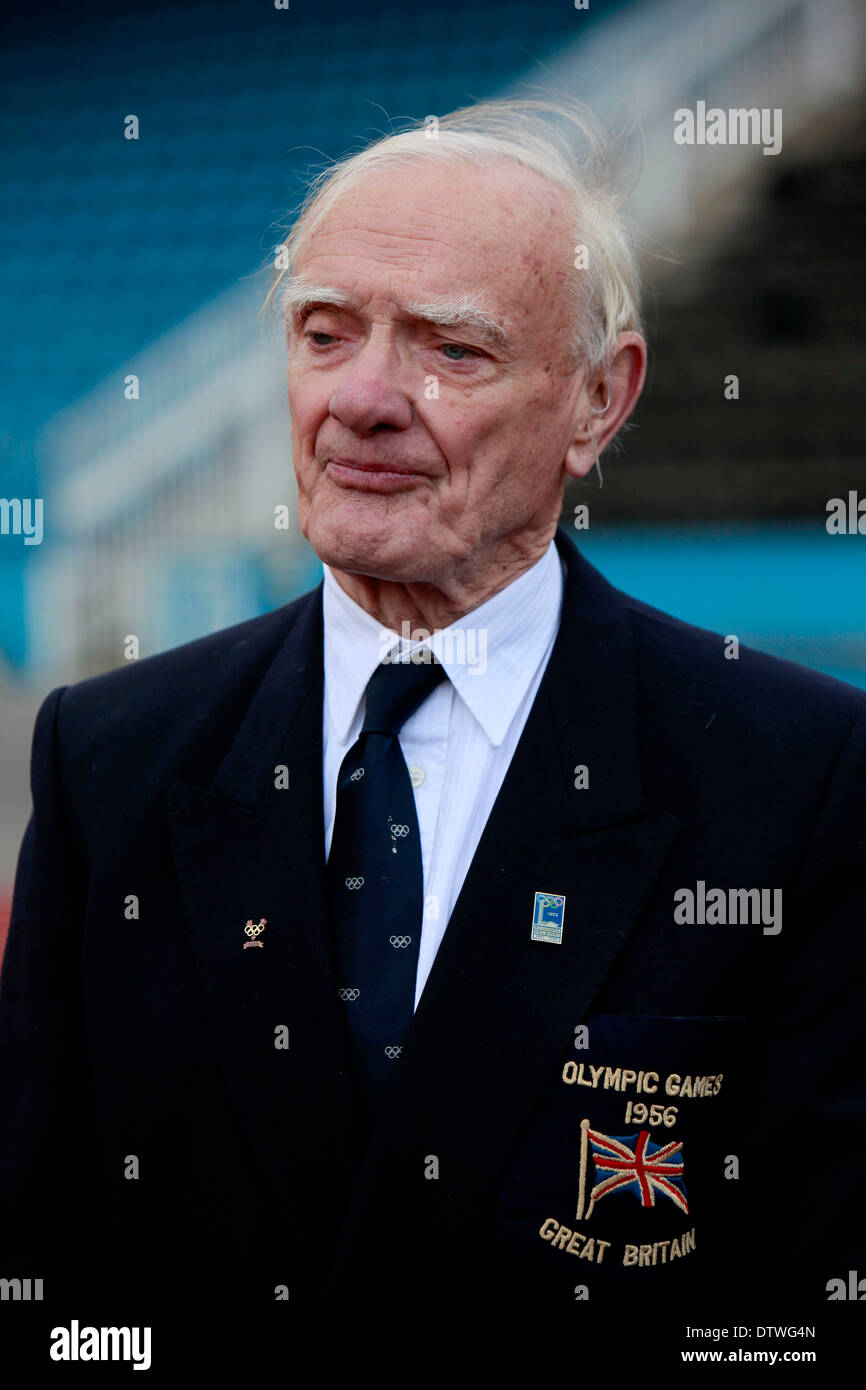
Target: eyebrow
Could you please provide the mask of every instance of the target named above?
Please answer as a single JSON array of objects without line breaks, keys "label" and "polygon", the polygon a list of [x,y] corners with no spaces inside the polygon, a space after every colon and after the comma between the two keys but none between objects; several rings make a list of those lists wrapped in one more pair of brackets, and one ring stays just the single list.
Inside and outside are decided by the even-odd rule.
[{"label": "eyebrow", "polygon": [[510,348],[510,340],[502,324],[490,317],[482,306],[481,296],[466,293],[458,299],[441,297],[421,303],[415,302],[408,305],[407,310],[412,316],[438,326],[458,331],[468,329],[492,346]]},{"label": "eyebrow", "polygon": [[332,287],[313,283],[296,276],[286,277],[285,285],[281,292],[280,301],[282,311],[285,316],[298,319],[313,308],[329,305],[335,307],[352,307],[354,303],[352,297]]},{"label": "eyebrow", "polygon": [[[403,306],[406,313],[414,318],[456,331],[467,330],[490,346],[505,350],[512,345],[504,327],[486,312],[480,295],[465,293],[458,297],[441,296],[427,301],[416,301]],[[287,277],[287,282],[280,298],[283,314],[297,321],[316,308],[329,307],[357,309],[357,301],[350,295],[333,287],[309,282],[298,276]]]}]

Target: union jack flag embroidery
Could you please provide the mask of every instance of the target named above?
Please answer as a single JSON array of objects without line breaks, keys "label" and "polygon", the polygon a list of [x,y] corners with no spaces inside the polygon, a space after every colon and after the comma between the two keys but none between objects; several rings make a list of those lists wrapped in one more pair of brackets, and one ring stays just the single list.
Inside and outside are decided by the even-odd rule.
[{"label": "union jack flag embroidery", "polygon": [[[579,1193],[577,1219],[589,1218],[596,1202],[613,1193],[631,1191],[645,1208],[656,1206],[656,1193],[664,1195],[685,1213],[689,1210],[685,1185],[681,1141],[673,1141],[664,1145],[653,1144],[647,1129],[630,1136],[608,1136],[590,1129],[588,1119],[581,1122],[581,1153]],[[587,1161],[588,1156],[593,1164],[595,1180],[584,1213]]]}]

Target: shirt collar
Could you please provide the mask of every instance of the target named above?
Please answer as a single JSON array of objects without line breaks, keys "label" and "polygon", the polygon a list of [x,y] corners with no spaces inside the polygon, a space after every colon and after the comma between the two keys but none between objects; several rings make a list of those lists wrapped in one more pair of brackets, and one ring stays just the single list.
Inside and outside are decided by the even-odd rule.
[{"label": "shirt collar", "polygon": [[[530,568],[482,604],[445,629],[433,633],[432,640],[409,641],[404,651],[428,644],[443,665],[449,679],[494,746],[500,745],[558,628],[564,574],[553,539],[542,557]],[[324,565],[323,603],[325,684],[329,718],[340,742],[346,743],[370,676],[390,646],[402,642],[399,634],[383,626],[344,592],[328,566]]]}]

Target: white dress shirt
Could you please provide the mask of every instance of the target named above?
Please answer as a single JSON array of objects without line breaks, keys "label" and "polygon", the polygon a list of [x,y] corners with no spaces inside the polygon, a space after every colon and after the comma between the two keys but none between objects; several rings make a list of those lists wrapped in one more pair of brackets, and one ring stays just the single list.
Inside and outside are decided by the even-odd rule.
[{"label": "white dress shirt", "polygon": [[553,540],[543,556],[509,585],[446,629],[412,641],[383,626],[345,593],[326,564],[323,568],[324,668],[323,751],[325,854],[329,855],[335,819],[338,774],[345,754],[359,737],[363,719],[363,697],[368,682],[388,647],[403,651],[430,645],[448,675],[405,723],[398,738],[412,779],[422,850],[424,905],[415,997],[416,1008],[461,888],[520,737],[554,645],[562,601],[564,569]]}]

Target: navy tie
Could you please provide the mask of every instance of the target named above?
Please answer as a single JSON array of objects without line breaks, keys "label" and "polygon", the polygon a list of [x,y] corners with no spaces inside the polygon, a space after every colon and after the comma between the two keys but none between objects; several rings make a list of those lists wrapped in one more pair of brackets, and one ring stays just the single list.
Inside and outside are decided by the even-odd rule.
[{"label": "navy tie", "polygon": [[369,1110],[377,1113],[399,1061],[405,1035],[412,1019],[423,906],[423,871],[420,839],[413,788],[398,737],[399,730],[446,673],[427,648],[430,660],[422,662],[394,662],[378,666],[366,687],[364,723],[359,738],[343,758],[338,780],[335,824],[327,867],[331,914],[334,927],[340,996],[343,1000],[356,1070]]}]

